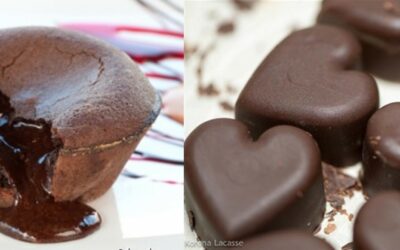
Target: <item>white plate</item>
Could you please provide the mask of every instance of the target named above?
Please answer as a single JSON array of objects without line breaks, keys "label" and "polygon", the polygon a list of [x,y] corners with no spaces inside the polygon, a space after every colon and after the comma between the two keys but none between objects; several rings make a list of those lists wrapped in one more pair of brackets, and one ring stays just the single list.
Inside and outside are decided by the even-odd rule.
[{"label": "white plate", "polygon": [[116,204],[115,196],[112,189],[103,196],[90,204],[101,214],[103,221],[102,225],[98,231],[91,235],[83,239],[69,242],[52,244],[35,244],[22,242],[0,234],[0,243],[1,249],[14,250],[60,250],[93,249],[100,250],[139,249],[165,250],[166,249],[182,249],[183,235],[156,236],[143,238],[124,238],[123,236],[119,214]]}]

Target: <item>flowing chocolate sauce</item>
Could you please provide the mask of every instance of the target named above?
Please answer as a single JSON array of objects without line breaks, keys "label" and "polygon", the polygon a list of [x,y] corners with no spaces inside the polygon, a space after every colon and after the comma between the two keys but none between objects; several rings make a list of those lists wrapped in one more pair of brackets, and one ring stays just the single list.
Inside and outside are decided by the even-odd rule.
[{"label": "flowing chocolate sauce", "polygon": [[61,143],[51,137],[51,126],[43,120],[28,120],[20,118],[13,118],[13,111],[6,96],[0,94],[0,215],[0,232],[19,240],[37,243],[44,243],[68,241],[84,237],[93,232],[100,226],[101,219],[98,213],[90,207],[77,201],[55,202],[53,197],[49,193],[47,189],[49,176],[58,153]]}]

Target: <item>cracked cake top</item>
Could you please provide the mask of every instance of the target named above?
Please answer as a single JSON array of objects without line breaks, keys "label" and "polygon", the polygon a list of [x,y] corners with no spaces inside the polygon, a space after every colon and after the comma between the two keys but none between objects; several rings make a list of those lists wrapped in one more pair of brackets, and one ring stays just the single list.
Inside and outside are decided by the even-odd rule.
[{"label": "cracked cake top", "polygon": [[31,119],[43,119],[52,124],[52,135],[62,140],[63,146],[61,153],[82,152],[100,148],[111,147],[136,136],[152,123],[159,111],[160,105],[159,97],[137,66],[128,56],[104,42],[73,32],[43,27],[28,28],[13,28],[0,31],[0,91],[9,97],[11,104],[15,110],[15,116]]}]

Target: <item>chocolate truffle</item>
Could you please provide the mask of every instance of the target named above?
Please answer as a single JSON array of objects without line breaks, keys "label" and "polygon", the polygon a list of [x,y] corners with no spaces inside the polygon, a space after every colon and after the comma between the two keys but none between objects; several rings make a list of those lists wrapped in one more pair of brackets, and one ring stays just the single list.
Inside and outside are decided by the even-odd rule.
[{"label": "chocolate truffle", "polygon": [[97,212],[80,202],[97,198],[108,190],[119,174],[124,165],[146,131],[155,119],[160,109],[159,97],[135,63],[130,60],[125,54],[101,41],[81,34],[52,28],[38,27],[5,29],[0,32],[0,208],[0,231],[18,239],[33,242],[55,242],[81,238],[97,229],[101,220]]},{"label": "chocolate truffle", "polygon": [[366,124],[369,118],[378,107],[379,100],[377,86],[375,80],[369,75],[356,70],[361,57],[361,48],[355,37],[348,32],[335,27],[319,25],[314,27],[294,32],[277,45],[261,64],[250,79],[240,95],[236,104],[236,117],[250,127],[254,136],[258,136],[267,129],[275,125],[286,124],[297,126],[311,133],[318,143],[321,151],[322,159],[327,162],[338,166],[354,164],[361,159],[361,150]]},{"label": "chocolate truffle", "polygon": [[367,126],[367,130],[364,142],[363,153],[363,175],[362,179],[364,190],[368,195],[373,195],[380,191],[388,189],[395,189],[400,190],[400,126],[400,103],[391,103],[378,110],[370,119]]},{"label": "chocolate truffle", "polygon": [[280,231],[262,235],[263,236],[257,236],[251,239],[243,241],[243,246],[231,249],[234,250],[261,250],[265,249],[272,250],[328,250],[335,250],[328,243],[318,238],[306,233],[299,231],[289,230],[291,231]]},{"label": "chocolate truffle", "polygon": [[400,243],[400,217],[399,213],[400,207],[400,193],[393,191],[386,191],[375,196],[368,201],[361,209],[355,220],[354,231],[354,250],[392,250],[399,249]]},{"label": "chocolate truffle", "polygon": [[246,126],[239,121],[230,119],[215,119],[202,124],[193,131],[185,142],[185,199],[186,207],[191,223],[199,238],[204,241],[224,240],[241,240],[245,238],[264,231],[287,228],[296,228],[311,232],[318,226],[322,219],[325,208],[325,200],[319,150],[316,143],[310,134],[298,128],[290,126],[277,126],[268,130],[261,135],[257,141],[253,141]]},{"label": "chocolate truffle", "polygon": [[338,0],[324,0],[322,6],[321,11],[318,18],[318,22],[335,25],[342,27],[353,32],[359,38],[363,45],[363,62],[366,69],[381,77],[393,80],[400,80],[400,72],[398,69],[400,66],[400,27],[398,24],[400,21],[400,2],[393,0],[366,0],[360,1]]}]

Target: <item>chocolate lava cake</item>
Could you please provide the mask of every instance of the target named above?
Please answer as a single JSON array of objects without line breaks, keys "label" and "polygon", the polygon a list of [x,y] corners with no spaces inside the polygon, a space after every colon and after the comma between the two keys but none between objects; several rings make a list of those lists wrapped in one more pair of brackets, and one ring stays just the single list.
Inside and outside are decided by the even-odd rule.
[{"label": "chocolate lava cake", "polygon": [[52,28],[37,27],[6,29],[0,32],[0,232],[21,240],[32,242],[57,242],[81,238],[97,229],[101,221],[100,217],[96,211],[82,203],[99,197],[109,189],[146,131],[158,115],[160,108],[160,98],[139,69],[124,53],[100,41],[81,34]]}]

